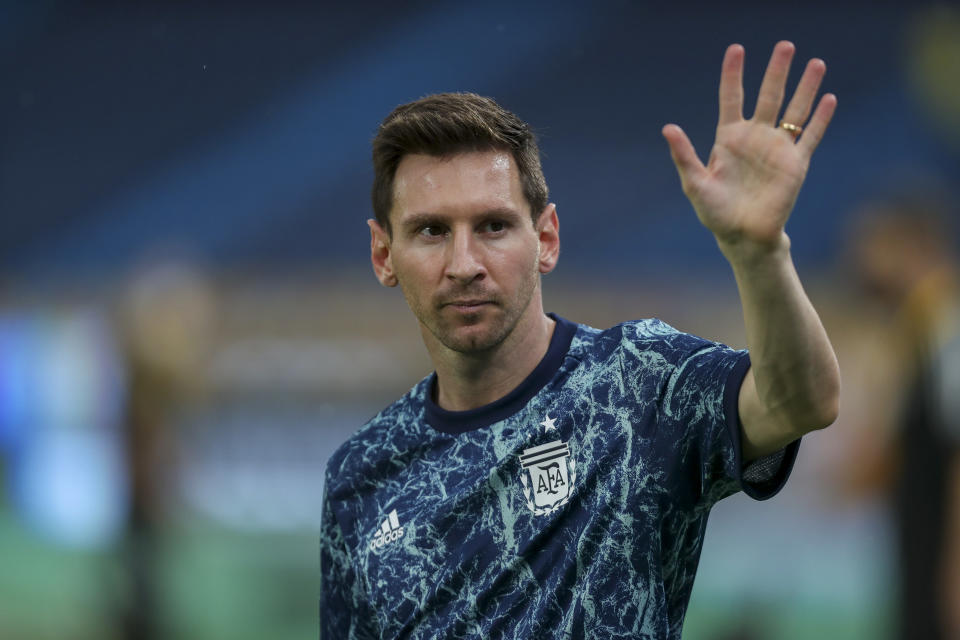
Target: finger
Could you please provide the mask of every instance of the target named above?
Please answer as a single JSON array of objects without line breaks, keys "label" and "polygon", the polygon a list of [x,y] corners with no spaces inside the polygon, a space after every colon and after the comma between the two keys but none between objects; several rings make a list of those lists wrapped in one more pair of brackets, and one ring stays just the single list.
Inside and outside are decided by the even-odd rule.
[{"label": "finger", "polygon": [[745,52],[743,46],[736,44],[732,44],[727,48],[722,65],[719,92],[719,125],[736,122],[742,119],[743,92],[742,75]]},{"label": "finger", "polygon": [[698,157],[692,144],[687,136],[680,127],[674,124],[669,124],[663,127],[662,132],[670,148],[671,156],[679,174],[685,193],[688,186],[700,176],[706,169]]},{"label": "finger", "polygon": [[826,70],[826,64],[821,59],[812,59],[808,63],[795,92],[783,116],[783,121],[801,126],[805,123],[809,115]]},{"label": "finger", "polygon": [[787,41],[777,42],[772,54],[762,82],[753,119],[773,126],[782,104],[785,85],[795,48],[793,44]]},{"label": "finger", "polygon": [[808,159],[819,144],[834,114],[837,104],[836,95],[828,93],[822,97],[814,113],[799,139],[797,144],[805,154]]}]

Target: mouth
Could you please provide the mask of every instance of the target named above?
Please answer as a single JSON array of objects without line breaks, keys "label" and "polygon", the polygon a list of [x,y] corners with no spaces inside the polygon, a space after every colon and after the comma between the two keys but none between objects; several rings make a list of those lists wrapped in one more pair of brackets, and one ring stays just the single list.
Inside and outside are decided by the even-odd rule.
[{"label": "mouth", "polygon": [[451,307],[458,311],[465,312],[472,312],[480,309],[485,306],[493,304],[491,301],[474,299],[468,299],[466,300],[457,300],[446,302],[443,306]]}]

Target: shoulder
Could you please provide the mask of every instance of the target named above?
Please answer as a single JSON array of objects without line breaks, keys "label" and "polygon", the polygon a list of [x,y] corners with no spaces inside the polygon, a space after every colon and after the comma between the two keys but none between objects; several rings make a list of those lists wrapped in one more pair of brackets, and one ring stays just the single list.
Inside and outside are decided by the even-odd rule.
[{"label": "shoulder", "polygon": [[352,485],[352,478],[369,477],[372,470],[390,460],[390,451],[394,451],[402,440],[413,438],[422,431],[424,398],[427,392],[429,377],[422,380],[403,396],[379,412],[362,426],[329,457],[326,467],[326,481],[332,491],[335,486]]},{"label": "shoulder", "polygon": [[633,360],[637,359],[651,364],[676,365],[684,360],[692,354],[704,349],[719,348],[727,348],[722,345],[678,330],[657,318],[649,318],[624,322],[604,330],[597,329],[584,325],[579,325],[570,349],[570,354],[582,360],[608,360],[612,358]]},{"label": "shoulder", "polygon": [[681,388],[696,394],[697,390],[727,379],[731,370],[741,361],[746,362],[745,352],[736,351],[722,344],[680,331],[656,318],[624,322],[604,330],[600,330],[580,325],[569,354],[578,361],[570,375],[570,382],[579,387],[590,387],[594,389],[607,385],[620,396],[636,399],[654,397],[667,400],[673,397],[672,391]]}]

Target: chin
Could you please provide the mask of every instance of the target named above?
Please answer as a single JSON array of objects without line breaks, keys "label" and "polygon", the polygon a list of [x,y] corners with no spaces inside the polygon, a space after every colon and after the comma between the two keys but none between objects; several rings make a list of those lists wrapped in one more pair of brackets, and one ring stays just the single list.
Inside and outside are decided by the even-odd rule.
[{"label": "chin", "polygon": [[444,346],[453,351],[466,354],[484,352],[494,348],[503,342],[509,332],[500,326],[492,326],[488,323],[479,323],[474,325],[462,326],[433,333]]},{"label": "chin", "polygon": [[486,352],[493,348],[502,342],[502,337],[472,333],[467,335],[448,335],[441,338],[441,342],[450,350],[465,354]]}]

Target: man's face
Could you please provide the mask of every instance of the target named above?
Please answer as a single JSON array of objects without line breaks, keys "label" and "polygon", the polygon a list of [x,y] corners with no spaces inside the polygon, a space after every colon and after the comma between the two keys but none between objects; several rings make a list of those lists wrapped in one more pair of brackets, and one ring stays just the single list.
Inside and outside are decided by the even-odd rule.
[{"label": "man's face", "polygon": [[550,211],[534,226],[515,162],[509,152],[492,151],[463,153],[444,158],[418,154],[403,157],[397,169],[394,182],[394,204],[391,214],[392,238],[372,221],[374,267],[381,282],[389,286],[399,284],[409,305],[422,326],[425,340],[434,339],[450,350],[465,353],[483,352],[501,344],[527,314],[542,313],[539,295],[539,273],[552,270],[555,254],[547,267],[541,257],[541,236],[545,218],[551,219],[555,231],[555,215]]}]

